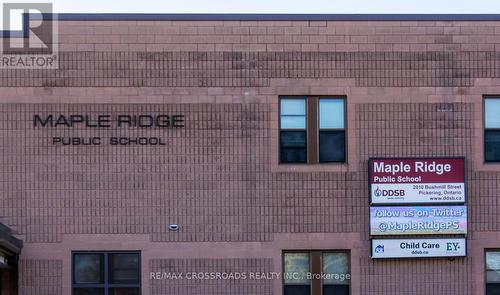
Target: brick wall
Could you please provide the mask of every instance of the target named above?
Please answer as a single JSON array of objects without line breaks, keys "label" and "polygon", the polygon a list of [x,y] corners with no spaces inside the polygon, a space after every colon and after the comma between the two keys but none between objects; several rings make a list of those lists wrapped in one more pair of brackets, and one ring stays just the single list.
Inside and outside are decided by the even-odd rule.
[{"label": "brick wall", "polygon": [[319,79],[323,78],[354,79],[356,86],[373,87],[466,87],[473,86],[476,78],[500,78],[500,53],[489,51],[457,52],[393,52],[299,52],[288,51],[284,52],[63,52],[59,53],[59,69],[46,71],[42,76],[38,70],[0,70],[0,86],[15,87],[25,86],[36,87],[270,87],[273,79]]},{"label": "brick wall", "polygon": [[377,51],[492,51],[498,49],[500,26],[498,22],[490,21],[461,22],[457,21],[142,21],[97,21],[93,22],[79,21],[61,22],[59,29],[60,38],[63,43],[61,51],[243,51],[266,51],[270,52],[305,51],[309,52],[326,51],[346,52]]},{"label": "brick wall", "polygon": [[[223,22],[151,21],[147,22],[65,21],[60,23],[60,68],[56,70],[0,70],[0,154],[1,192],[0,221],[15,228],[29,246],[21,260],[20,294],[32,294],[35,289],[47,294],[70,294],[70,250],[86,250],[86,237],[136,235],[150,240],[142,246],[133,245],[149,258],[144,272],[196,268],[281,270],[279,249],[325,249],[344,242],[344,234],[353,234],[340,247],[352,250],[351,267],[359,274],[352,279],[352,294],[483,294],[484,284],[484,248],[498,248],[499,167],[482,163],[482,95],[500,93],[499,48],[500,22],[440,22],[231,21]],[[367,159],[376,156],[466,156],[469,212],[469,258],[416,261],[373,261],[369,258],[368,223]],[[285,166],[277,164],[278,95],[347,95],[348,164],[343,165]],[[83,128],[52,130],[34,130],[31,120],[33,113],[79,112],[93,114],[127,112],[166,112],[186,114],[186,128],[175,130],[90,130]],[[247,281],[233,285],[236,291],[205,282],[150,280],[145,277],[143,294],[193,294],[208,289],[210,294],[282,294],[279,281],[257,285]],[[104,137],[118,133],[165,137],[167,147],[53,147],[49,141],[52,136],[90,136],[97,133]],[[263,247],[262,254],[239,252],[236,258],[213,258],[203,250],[216,241],[229,246]],[[172,252],[157,250],[169,247],[185,248],[187,244],[200,246],[184,258],[172,258]],[[57,249],[46,262],[33,257],[46,254],[37,245]],[[166,229],[169,223],[181,224],[181,231],[173,233]],[[81,240],[70,248],[67,241],[75,236]],[[127,247],[127,242],[122,242],[114,249]],[[88,247],[102,251],[106,245]]]},{"label": "brick wall", "polygon": [[472,287],[472,283],[474,279],[471,266],[474,258],[461,259],[441,260],[429,259],[425,260],[392,260],[374,261],[367,257],[359,261],[362,271],[361,280],[362,290],[361,294],[379,294],[396,295],[433,294],[485,294]]},{"label": "brick wall", "polygon": [[35,294],[44,295],[58,295],[63,294],[61,286],[62,284],[62,262],[57,260],[31,259],[20,260],[19,269],[19,295],[31,295]]}]

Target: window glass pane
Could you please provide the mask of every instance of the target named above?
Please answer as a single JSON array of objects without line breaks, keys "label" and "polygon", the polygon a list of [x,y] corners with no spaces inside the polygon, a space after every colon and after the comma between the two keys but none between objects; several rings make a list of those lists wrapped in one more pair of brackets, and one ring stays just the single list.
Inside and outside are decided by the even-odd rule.
[{"label": "window glass pane", "polygon": [[323,163],[328,162],[345,162],[345,131],[319,131],[319,161]]},{"label": "window glass pane", "polygon": [[139,264],[139,254],[133,253],[121,253],[117,254],[109,254],[109,266],[110,270],[109,275],[110,275],[109,279],[111,284],[138,284],[139,282],[140,265]]},{"label": "window glass pane", "polygon": [[500,284],[487,284],[486,287],[486,295],[496,295],[500,294]]},{"label": "window glass pane", "polygon": [[280,162],[283,163],[306,163],[307,161],[306,149],[304,148],[282,148],[280,152]]},{"label": "window glass pane", "polygon": [[280,99],[280,105],[281,115],[301,115],[305,116],[306,114],[306,100],[304,99]]},{"label": "window glass pane", "polygon": [[323,253],[323,272],[324,276],[323,283],[326,284],[349,284],[349,279],[350,281],[348,254],[346,253]]},{"label": "window glass pane", "polygon": [[285,285],[284,290],[285,288],[285,295],[310,295],[310,286],[308,285]]},{"label": "window glass pane", "polygon": [[103,283],[103,254],[88,254],[74,254],[74,283],[78,284],[82,284],[91,283],[96,284]]},{"label": "window glass pane", "polygon": [[306,132],[304,131],[281,131],[280,134],[280,143],[282,147],[306,147]]},{"label": "window glass pane", "polygon": [[344,129],[344,99],[319,99],[319,129],[327,128]]},{"label": "window glass pane", "polygon": [[111,288],[109,294],[110,295],[139,295],[140,293],[140,289],[138,288]]},{"label": "window glass pane", "polygon": [[100,288],[74,288],[74,295],[104,295],[104,289]]},{"label": "window glass pane", "polygon": [[500,251],[489,251],[491,252],[486,252],[486,268],[487,272],[486,274],[488,283],[500,283]]},{"label": "window glass pane", "polygon": [[485,161],[489,162],[493,162],[500,161],[500,131],[496,131],[489,130],[485,131]]},{"label": "window glass pane", "polygon": [[[309,284],[309,280],[307,279],[307,275],[309,272],[310,266],[309,257],[309,253],[285,253],[284,256],[285,272],[284,276],[285,280],[285,284]],[[302,294],[301,292],[296,294]]]},{"label": "window glass pane", "polygon": [[487,270],[500,270],[500,251],[490,251],[486,252],[486,264]]},{"label": "window glass pane", "polygon": [[280,125],[281,129],[306,129],[306,117],[304,116],[281,116],[281,120]]},{"label": "window glass pane", "polygon": [[304,163],[307,161],[306,142],[306,131],[280,131],[280,159],[281,163]]},{"label": "window glass pane", "polygon": [[323,291],[322,295],[349,295],[349,285],[324,285],[323,287]]},{"label": "window glass pane", "polygon": [[500,283],[500,272],[497,270],[489,270],[487,271],[486,272],[486,281],[489,283]]},{"label": "window glass pane", "polygon": [[500,128],[500,98],[496,99],[485,99],[485,128]]}]

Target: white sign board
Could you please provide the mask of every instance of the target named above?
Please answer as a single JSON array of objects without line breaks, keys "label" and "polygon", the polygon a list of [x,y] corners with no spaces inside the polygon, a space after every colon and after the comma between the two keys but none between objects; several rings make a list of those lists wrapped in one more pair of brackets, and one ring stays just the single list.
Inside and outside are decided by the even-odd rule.
[{"label": "white sign board", "polygon": [[414,258],[437,257],[462,257],[466,256],[466,238],[451,238],[437,239],[429,238],[427,239],[372,239],[372,258],[376,259],[387,258]]}]

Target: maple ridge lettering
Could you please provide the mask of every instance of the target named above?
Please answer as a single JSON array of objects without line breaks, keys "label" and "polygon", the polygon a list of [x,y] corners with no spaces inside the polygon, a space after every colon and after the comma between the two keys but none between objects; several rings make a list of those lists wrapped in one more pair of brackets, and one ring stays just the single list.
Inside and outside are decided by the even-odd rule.
[{"label": "maple ridge lettering", "polygon": [[[46,129],[61,130],[73,129],[78,130],[85,128],[94,129],[107,129],[110,133],[117,129],[136,129],[145,131],[159,129],[173,129],[184,128],[185,116],[180,114],[169,115],[167,114],[157,114],[153,115],[149,114],[97,114],[91,115],[83,114],[53,114],[43,115],[35,114],[33,117],[33,127]],[[120,131],[120,136],[111,136],[106,138],[101,136],[90,136],[85,137],[75,136],[54,136],[51,140],[52,145],[61,146],[98,146],[108,144],[114,146],[126,146],[130,145],[147,146],[163,146],[167,145],[166,141],[163,137],[140,136],[126,137]]]},{"label": "maple ridge lettering", "polygon": [[51,127],[55,128],[60,127],[95,127],[99,128],[122,127],[135,127],[146,128],[150,127],[167,128],[171,127],[176,128],[184,127],[184,115],[127,115],[117,115],[115,118],[110,115],[97,115],[93,117],[89,115],[55,115],[51,114],[46,116],[34,115],[33,120],[34,127]]},{"label": "maple ridge lettering", "polygon": [[[439,175],[451,171],[451,164],[437,164],[433,161],[429,163],[426,161],[422,162],[416,161],[414,166],[413,171],[417,173],[420,172],[424,173],[425,172],[434,172]],[[390,173],[394,175],[401,172],[412,172],[412,165],[401,162],[398,164],[386,164],[383,162],[374,163],[374,172],[383,172]]]}]

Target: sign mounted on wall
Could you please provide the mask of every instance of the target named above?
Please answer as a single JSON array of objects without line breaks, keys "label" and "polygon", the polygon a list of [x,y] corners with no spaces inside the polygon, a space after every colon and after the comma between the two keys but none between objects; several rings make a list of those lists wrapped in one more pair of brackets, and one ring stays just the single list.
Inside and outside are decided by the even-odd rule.
[{"label": "sign mounted on wall", "polygon": [[[55,146],[103,146],[107,145],[112,146],[168,146],[165,137],[145,135],[153,133],[156,135],[167,129],[176,129],[185,127],[185,115],[181,114],[149,113],[150,114],[122,113],[111,113],[71,113],[67,114],[61,113],[56,113],[34,114],[32,118],[33,128],[37,130],[46,130],[57,135],[51,137],[51,143]],[[109,136],[101,136],[104,130],[109,130]],[[85,129],[93,133],[84,132],[85,136],[80,136]],[[120,136],[128,133],[127,132],[135,136]],[[61,136],[67,132],[72,132],[67,136]]]},{"label": "sign mounted on wall", "polygon": [[466,202],[465,189],[465,158],[375,158],[369,160],[370,199],[372,204],[427,204],[450,203],[462,204]]},{"label": "sign mounted on wall", "polygon": [[378,259],[385,258],[414,258],[437,257],[466,257],[466,238],[459,238],[437,239],[428,238],[426,239],[372,239],[372,258]]},{"label": "sign mounted on wall", "polygon": [[415,234],[419,235],[436,234],[467,234],[467,206],[427,206],[405,207],[399,206],[397,207],[370,207],[370,235],[406,235]]}]

